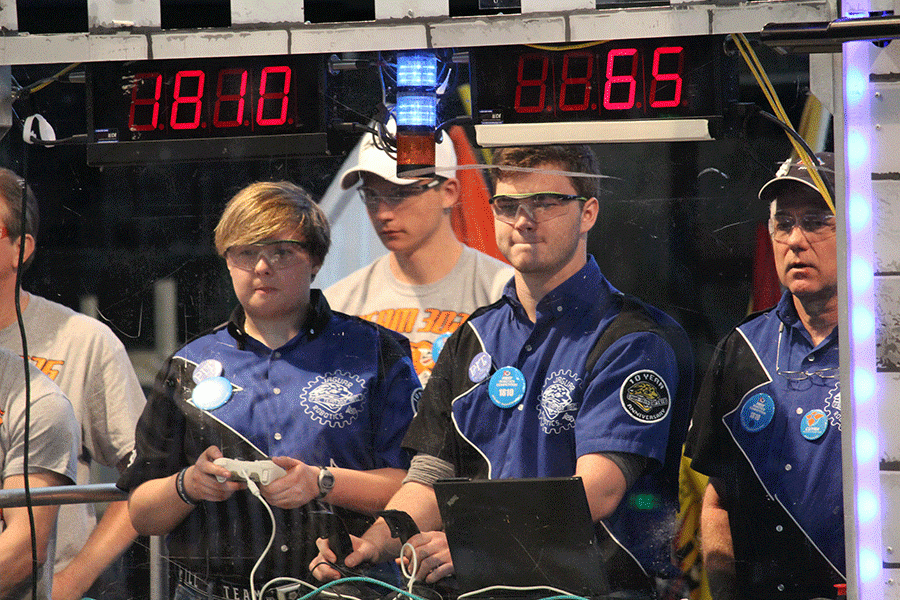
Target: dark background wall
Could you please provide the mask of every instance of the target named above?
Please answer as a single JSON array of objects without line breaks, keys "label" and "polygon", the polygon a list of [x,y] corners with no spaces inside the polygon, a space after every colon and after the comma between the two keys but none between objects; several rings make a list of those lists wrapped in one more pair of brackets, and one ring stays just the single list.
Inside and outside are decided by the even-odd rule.
[{"label": "dark background wall", "polygon": [[[224,266],[212,249],[212,230],[226,201],[240,188],[254,180],[289,179],[320,195],[343,160],[338,147],[333,156],[250,160],[237,162],[159,163],[124,166],[88,166],[83,144],[45,148],[23,145],[20,130],[16,127],[0,141],[0,163],[26,175],[41,201],[42,223],[38,255],[24,282],[27,289],[76,308],[82,295],[97,295],[101,314],[132,350],[153,347],[153,283],[164,276],[174,278],[179,288],[178,320],[180,340],[187,339],[226,319],[235,301]],[[790,151],[785,135],[761,120],[749,120],[723,139],[698,143],[607,144],[595,146],[605,179],[600,220],[590,236],[590,249],[613,284],[664,309],[680,320],[694,338],[698,369],[705,365],[715,342],[747,312],[756,225],[768,216],[755,194]],[[86,132],[85,86],[58,82],[15,104],[17,118],[40,112],[53,125],[59,138]],[[779,57],[762,47],[758,50],[793,121],[797,122],[809,89],[805,59]],[[341,97],[353,95],[357,113],[341,117],[362,120],[373,113],[381,92],[372,73],[342,83],[343,89],[329,89],[328,93]],[[60,70],[64,65],[14,66],[15,80],[23,86]],[[750,77],[741,73],[739,99],[764,104]],[[448,98],[444,112],[462,111]]]}]

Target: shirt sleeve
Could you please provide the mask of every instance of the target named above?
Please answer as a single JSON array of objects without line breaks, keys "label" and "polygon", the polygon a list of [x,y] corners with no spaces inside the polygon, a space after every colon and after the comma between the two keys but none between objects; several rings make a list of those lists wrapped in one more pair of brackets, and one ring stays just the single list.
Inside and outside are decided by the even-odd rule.
[{"label": "shirt sleeve", "polygon": [[451,377],[457,351],[455,342],[459,338],[459,333],[468,326],[464,324],[447,341],[439,356],[419,403],[417,412],[402,444],[413,452],[428,454],[444,461],[455,465],[459,464],[455,449],[451,410],[452,388]]},{"label": "shirt sleeve", "polygon": [[184,459],[185,418],[183,413],[176,404],[175,395],[180,392],[183,373],[183,362],[170,358],[157,375],[153,389],[138,422],[135,435],[135,447],[127,469],[117,482],[118,487],[130,491],[147,481],[173,474],[188,464]]},{"label": "shirt sleeve", "polygon": [[407,469],[409,465],[409,456],[400,444],[409,426],[422,389],[413,365],[408,341],[400,342],[394,333],[379,328],[381,350],[380,355],[381,389],[372,408],[375,451],[379,466]]},{"label": "shirt sleeve", "polygon": [[675,354],[668,342],[655,333],[639,332],[624,335],[609,347],[598,360],[587,381],[584,399],[576,420],[576,456],[600,452],[625,452],[646,457],[661,465],[665,461],[674,405],[679,384],[679,372]]},{"label": "shirt sleeve", "polygon": [[733,441],[723,421],[724,415],[735,407],[739,398],[735,399],[734,381],[736,373],[729,375],[738,343],[742,341],[741,336],[735,331],[721,341],[717,348],[705,375],[696,402],[685,448],[685,455],[692,459],[691,468],[712,477],[724,477],[727,473],[726,466],[730,461]]},{"label": "shirt sleeve", "polygon": [[[77,458],[80,445],[80,432],[71,404],[58,387],[36,368],[31,367],[31,409],[29,429],[25,429],[24,409],[17,405],[15,410],[3,415],[9,436],[3,468],[2,478],[24,474],[24,462],[26,433],[29,443],[28,451],[29,473],[44,470],[59,474],[75,483],[77,475]],[[21,403],[24,407],[24,390]]]},{"label": "shirt sleeve", "polygon": [[92,459],[103,465],[113,468],[133,450],[136,424],[145,404],[145,396],[124,347],[117,339],[109,340],[108,336],[115,336],[110,332],[102,341],[102,350],[93,363],[90,382],[86,392],[83,405],[85,410],[83,426],[84,436],[83,444],[91,454]]}]

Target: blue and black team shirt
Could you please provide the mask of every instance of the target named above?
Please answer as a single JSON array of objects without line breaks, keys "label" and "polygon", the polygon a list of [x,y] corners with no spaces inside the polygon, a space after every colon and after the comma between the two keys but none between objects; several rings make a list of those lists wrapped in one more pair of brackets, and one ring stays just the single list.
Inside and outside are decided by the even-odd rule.
[{"label": "blue and black team shirt", "polygon": [[[321,293],[313,289],[303,331],[282,347],[272,350],[243,332],[244,314],[239,307],[229,322],[179,348],[160,373],[137,428],[135,458],[118,485],[128,491],[149,480],[168,476],[191,464],[209,445],[218,445],[226,457],[250,460],[286,455],[313,465],[326,465],[365,470],[389,467],[408,469],[408,453],[400,447],[420,392],[407,341],[395,333],[360,319],[331,311]],[[203,577],[245,579],[265,547],[271,526],[259,501],[243,490],[222,503],[202,502],[168,537],[170,557]],[[274,576],[303,576],[316,553],[314,542],[331,524],[304,508],[291,511],[274,508],[277,517],[276,540],[257,577],[263,582]],[[231,388],[231,398],[219,407],[202,411],[192,399],[198,384],[194,377],[197,367],[210,360],[217,361]],[[353,533],[362,533],[367,523],[363,517],[345,511],[344,517]]]},{"label": "blue and black team shirt", "polygon": [[841,464],[841,413],[838,335],[837,328],[816,347],[798,316],[790,293],[785,293],[776,308],[749,318],[721,342],[701,388],[686,450],[694,469],[717,479],[716,488],[729,512],[739,586],[755,598],[793,598],[835,597],[834,583],[843,582],[845,572]]},{"label": "blue and black team shirt", "polygon": [[[669,546],[677,497],[678,458],[687,427],[692,365],[688,343],[683,330],[662,312],[625,297],[610,285],[591,256],[584,267],[538,302],[536,323],[529,320],[511,282],[498,302],[473,313],[445,344],[403,445],[455,464],[457,476],[475,478],[506,478],[572,476],[578,458],[588,453],[627,452],[648,458],[648,467],[611,517],[597,526],[602,539],[616,547],[621,563],[609,565],[612,585],[636,590],[645,587],[648,574],[672,574]],[[512,378],[510,366],[524,375],[524,386],[491,384]],[[503,408],[519,391],[524,393],[520,401]]]}]

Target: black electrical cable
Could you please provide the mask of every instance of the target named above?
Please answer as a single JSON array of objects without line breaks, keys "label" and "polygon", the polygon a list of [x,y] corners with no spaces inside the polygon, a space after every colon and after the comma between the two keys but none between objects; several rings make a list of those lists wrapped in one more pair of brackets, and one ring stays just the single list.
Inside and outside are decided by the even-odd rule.
[{"label": "black electrical cable", "polygon": [[46,146],[67,145],[88,144],[88,138],[87,134],[76,134],[71,136],[54,140],[42,140],[33,137],[28,143],[33,145]]},{"label": "black electrical cable", "polygon": [[[25,376],[25,413],[23,455],[23,465],[25,501],[28,515],[31,538],[31,550],[32,562],[31,579],[32,597],[37,598],[38,567],[36,533],[34,514],[29,478],[30,424],[31,409],[30,362],[21,304],[21,283],[25,253],[25,242],[27,219],[27,195],[28,191],[27,178],[27,157],[28,151],[26,146],[23,150],[21,189],[21,210],[19,240],[18,259],[15,287],[15,306],[22,346],[23,365]],[[46,568],[52,568],[51,564]]]},{"label": "black electrical cable", "polygon": [[[814,161],[816,161],[815,153],[803,137],[795,130],[783,122],[774,115],[763,110],[759,110],[760,116],[778,125],[787,133],[799,143]],[[819,173],[833,204],[835,200],[835,191],[829,179],[821,174],[821,165],[815,163],[814,167]]]}]

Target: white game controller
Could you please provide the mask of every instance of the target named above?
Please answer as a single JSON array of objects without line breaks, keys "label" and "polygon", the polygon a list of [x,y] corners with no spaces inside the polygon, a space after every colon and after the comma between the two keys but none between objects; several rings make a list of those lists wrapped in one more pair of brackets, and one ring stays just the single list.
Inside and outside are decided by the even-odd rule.
[{"label": "white game controller", "polygon": [[[225,458],[224,457],[213,460],[215,465],[223,467],[231,472],[231,480],[236,481],[245,481],[247,477],[262,485],[267,485],[276,480],[286,475],[286,471],[271,460],[264,460],[248,461]],[[228,479],[221,476],[217,476],[217,480],[222,484]]]}]

